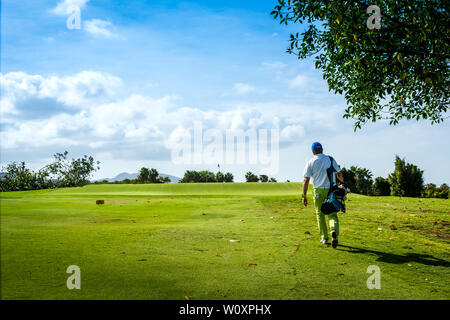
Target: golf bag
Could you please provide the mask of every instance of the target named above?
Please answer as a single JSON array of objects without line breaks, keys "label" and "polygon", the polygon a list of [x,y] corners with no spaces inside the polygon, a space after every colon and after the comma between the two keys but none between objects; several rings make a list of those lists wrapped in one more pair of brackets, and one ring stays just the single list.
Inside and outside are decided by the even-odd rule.
[{"label": "golf bag", "polygon": [[333,181],[335,170],[333,166],[333,159],[330,155],[331,165],[327,170],[327,175],[330,182],[330,188],[327,197],[326,201],[322,203],[321,208],[322,213],[326,215],[336,212],[340,211],[345,212],[346,208],[345,206],[346,194],[350,192],[349,188],[345,186],[345,185],[341,183],[337,184]]}]

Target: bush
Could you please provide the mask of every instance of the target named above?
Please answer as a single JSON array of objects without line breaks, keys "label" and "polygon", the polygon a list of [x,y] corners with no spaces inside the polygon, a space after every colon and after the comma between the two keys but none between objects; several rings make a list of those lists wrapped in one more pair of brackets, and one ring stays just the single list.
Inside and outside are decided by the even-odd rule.
[{"label": "bush", "polygon": [[213,172],[205,170],[203,171],[193,171],[187,170],[184,175],[184,176],[180,181],[179,179],[179,183],[194,183],[217,182],[233,182],[233,175],[230,173],[226,173],[224,174],[218,171],[216,175]]},{"label": "bush", "polygon": [[225,182],[225,175],[221,172],[220,171],[216,173],[216,181],[219,182]]},{"label": "bush", "polygon": [[246,182],[258,182],[259,180],[258,176],[254,174],[251,172],[247,172],[245,176]]},{"label": "bush", "polygon": [[435,184],[430,183],[426,185],[422,193],[422,196],[426,198],[439,198],[448,199],[449,193],[449,189],[448,185],[444,183],[438,189]]},{"label": "bush", "polygon": [[159,176],[159,172],[156,169],[152,168],[151,169],[144,167],[142,167],[137,178],[133,180],[126,179],[122,181],[128,180],[128,183],[139,183],[143,184],[150,183],[167,183],[171,182],[170,178],[168,177],[163,177]]},{"label": "bush", "polygon": [[234,178],[233,174],[230,173],[226,173],[224,176],[224,181],[228,183],[233,182]]},{"label": "bush", "polygon": [[390,189],[390,185],[389,180],[381,177],[377,177],[375,180],[373,185],[372,186],[372,194],[375,196],[389,196],[391,191]]}]

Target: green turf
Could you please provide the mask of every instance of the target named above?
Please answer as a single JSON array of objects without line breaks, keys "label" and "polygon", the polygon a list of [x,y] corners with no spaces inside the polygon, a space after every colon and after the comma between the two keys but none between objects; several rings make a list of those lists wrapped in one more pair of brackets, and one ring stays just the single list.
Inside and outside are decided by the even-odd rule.
[{"label": "green turf", "polygon": [[[102,185],[92,185],[81,188],[0,193],[1,231],[1,298],[6,299],[185,299],[185,295],[192,299],[450,299],[450,237],[449,200],[387,197],[369,197],[350,195],[347,214],[341,214],[341,246],[335,250],[320,244],[313,207],[304,208],[300,205],[299,194],[301,185],[297,183],[235,183],[229,184]],[[66,286],[66,267],[77,264],[81,269],[81,290],[68,290]],[[378,265],[381,269],[381,290],[369,290],[366,285],[368,265]],[[95,205],[96,199],[105,199],[105,205]],[[241,242],[230,242],[232,238]]]}]

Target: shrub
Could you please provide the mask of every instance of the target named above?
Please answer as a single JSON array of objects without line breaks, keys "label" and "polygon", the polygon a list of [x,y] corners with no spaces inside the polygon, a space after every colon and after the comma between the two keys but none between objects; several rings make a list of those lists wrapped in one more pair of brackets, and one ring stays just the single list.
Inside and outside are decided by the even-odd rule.
[{"label": "shrub", "polygon": [[247,172],[245,176],[246,182],[258,182],[259,180],[258,176],[257,176],[251,172]]},{"label": "shrub", "polygon": [[381,177],[377,177],[375,180],[373,185],[372,186],[372,194],[375,196],[389,196],[391,191],[390,189],[390,185],[389,180]]},{"label": "shrub", "polygon": [[426,185],[422,193],[422,196],[426,198],[439,198],[448,199],[449,193],[449,189],[448,185],[444,183],[438,189],[435,184],[430,183]]}]

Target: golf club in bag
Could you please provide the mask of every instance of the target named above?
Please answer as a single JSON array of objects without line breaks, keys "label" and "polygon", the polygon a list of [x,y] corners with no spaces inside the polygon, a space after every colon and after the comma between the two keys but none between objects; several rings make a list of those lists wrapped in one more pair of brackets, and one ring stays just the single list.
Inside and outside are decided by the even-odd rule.
[{"label": "golf club in bag", "polygon": [[326,215],[336,212],[340,211],[345,212],[346,210],[345,204],[346,196],[350,191],[350,189],[342,183],[337,184],[334,182],[333,175],[336,171],[333,166],[333,159],[330,155],[331,164],[327,171],[327,175],[330,182],[330,188],[327,197],[326,201],[322,203],[321,208],[322,213]]}]

